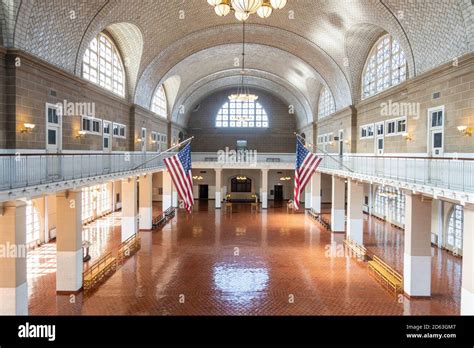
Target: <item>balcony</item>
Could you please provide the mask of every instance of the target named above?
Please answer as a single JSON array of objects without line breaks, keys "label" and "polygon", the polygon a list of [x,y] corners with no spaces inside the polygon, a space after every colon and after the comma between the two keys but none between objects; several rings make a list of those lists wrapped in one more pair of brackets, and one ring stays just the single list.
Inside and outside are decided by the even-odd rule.
[{"label": "balcony", "polygon": [[381,183],[393,184],[412,189],[416,187],[423,192],[469,202],[474,201],[474,159],[456,159],[421,157],[388,157],[345,155],[341,157],[336,155],[318,154],[324,158],[319,168],[321,172],[341,175]]},{"label": "balcony", "polygon": [[60,183],[73,183],[84,179],[103,178],[111,178],[141,173],[164,168],[163,158],[173,155],[169,153],[157,157],[157,153],[125,152],[127,153],[71,154],[32,154],[0,155],[0,198],[11,197],[11,191],[25,190],[42,186],[50,186]]}]

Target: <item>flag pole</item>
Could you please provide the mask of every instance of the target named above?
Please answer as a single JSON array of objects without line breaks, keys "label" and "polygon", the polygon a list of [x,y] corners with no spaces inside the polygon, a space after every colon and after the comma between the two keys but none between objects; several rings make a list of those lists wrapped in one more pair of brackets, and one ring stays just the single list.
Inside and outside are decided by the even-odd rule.
[{"label": "flag pole", "polygon": [[320,151],[325,155],[337,162],[343,167],[349,171],[351,172],[355,172],[354,171],[342,163],[342,161],[338,158],[334,158],[336,157],[332,155],[323,149],[319,148],[318,146],[311,143],[307,142],[305,138],[295,132],[294,131],[294,135],[301,140],[304,144],[309,146],[317,151],[319,150]]},{"label": "flag pole", "polygon": [[163,155],[170,152],[176,148],[179,148],[185,144],[186,144],[194,139],[194,136],[191,137],[177,144],[162,152],[150,159],[142,163],[136,167],[131,170],[135,170],[138,169],[147,163],[154,160]]}]

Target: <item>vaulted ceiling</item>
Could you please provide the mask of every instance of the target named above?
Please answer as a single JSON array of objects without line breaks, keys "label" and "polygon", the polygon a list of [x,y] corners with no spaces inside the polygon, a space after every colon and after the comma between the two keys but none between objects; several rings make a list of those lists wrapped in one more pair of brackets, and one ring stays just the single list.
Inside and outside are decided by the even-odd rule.
[{"label": "vaulted ceiling", "polygon": [[[107,30],[117,43],[126,61],[129,101],[148,108],[156,87],[163,83],[169,99],[172,120],[185,126],[190,114],[177,112],[178,108],[189,110],[202,98],[217,90],[239,84],[239,70],[234,65],[234,59],[240,56],[243,26],[231,15],[223,18],[216,16],[206,0],[50,0],[2,0],[0,19],[4,46],[23,49],[69,72],[80,76],[82,57],[91,39],[101,31]],[[323,85],[327,85],[333,94],[338,109],[357,103],[360,98],[360,80],[366,57],[378,37],[387,32],[398,39],[407,56],[410,78],[474,50],[474,7],[469,0],[288,0],[288,5],[265,20],[252,15],[246,26],[248,81],[257,87],[271,91],[297,108],[298,124],[303,126],[312,121],[317,111],[319,92]]]}]

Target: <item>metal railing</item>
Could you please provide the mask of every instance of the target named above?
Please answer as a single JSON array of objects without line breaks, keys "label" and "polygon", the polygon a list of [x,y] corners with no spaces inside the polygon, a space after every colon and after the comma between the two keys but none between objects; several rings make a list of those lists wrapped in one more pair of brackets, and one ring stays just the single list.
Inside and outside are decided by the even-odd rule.
[{"label": "metal railing", "polygon": [[159,169],[164,167],[163,159],[174,154],[170,152],[165,153],[161,156],[157,157],[157,153],[145,153],[129,152],[131,153],[89,154],[91,153],[57,154],[32,154],[10,155],[0,155],[0,191],[40,185],[71,180],[81,179],[110,174],[116,174],[130,171],[134,171],[139,167],[141,172],[151,169]]},{"label": "metal railing", "polygon": [[[291,153],[259,153],[255,155],[257,163],[295,163],[295,154]],[[193,162],[219,162],[220,157],[217,152],[212,153],[210,152],[192,152],[192,158]],[[241,161],[236,163],[241,163],[243,164],[248,163],[249,160],[253,159],[251,152],[250,155],[245,155],[241,157]]]},{"label": "metal railing", "polygon": [[320,165],[320,169],[326,170],[349,171],[349,169],[355,174],[361,174],[376,177],[391,179],[409,183],[418,184],[434,187],[466,192],[474,192],[474,159],[457,159],[422,157],[386,157],[350,155],[338,156],[323,154],[317,154],[324,158]]}]

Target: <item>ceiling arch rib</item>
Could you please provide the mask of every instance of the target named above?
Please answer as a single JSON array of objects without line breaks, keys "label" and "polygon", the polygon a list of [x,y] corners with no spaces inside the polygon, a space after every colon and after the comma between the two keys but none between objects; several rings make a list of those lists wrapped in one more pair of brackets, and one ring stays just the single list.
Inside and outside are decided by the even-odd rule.
[{"label": "ceiling arch rib", "polygon": [[[337,107],[341,108],[351,104],[351,96],[349,84],[343,72],[326,53],[307,40],[282,29],[259,25],[248,25],[246,31],[248,45],[256,45],[265,46],[293,56],[318,73],[320,77],[328,84],[335,97]],[[145,106],[151,96],[149,91],[157,86],[173,69],[177,65],[188,57],[205,50],[215,49],[226,44],[241,44],[241,25],[228,25],[223,28],[210,28],[188,36],[169,47],[158,56],[145,70],[141,77],[136,90],[135,103]]]},{"label": "ceiling arch rib", "polygon": [[[241,77],[238,70],[221,72],[205,78],[197,82],[186,91],[177,102],[173,110],[172,115],[175,122],[184,126],[186,125],[191,115],[190,110],[203,99],[220,90],[236,87],[240,84]],[[261,89],[266,91],[274,95],[289,105],[293,106],[296,119],[298,126],[304,125],[310,122],[311,113],[311,109],[308,103],[298,90],[290,85],[284,83],[284,80],[275,76],[264,72],[252,71],[252,76],[246,77],[246,85],[252,88]]]},{"label": "ceiling arch rib", "polygon": [[[279,78],[285,85],[290,85],[299,90],[299,94],[303,95],[310,105],[310,109],[315,109],[317,102],[317,95],[314,94],[314,88],[320,84],[325,83],[322,77],[310,66],[298,58],[284,51],[270,47],[261,45],[249,44],[246,49],[246,71],[249,72],[252,70],[259,71],[261,74],[267,72]],[[212,75],[217,72],[236,69],[233,64],[235,58],[240,56],[242,48],[240,44],[233,44],[229,45],[224,45],[204,50],[194,54],[188,57],[176,65],[169,73],[172,77],[177,75],[181,77],[181,84],[178,96],[195,82]],[[200,69],[189,69],[198,65]],[[219,56],[218,60],[212,59]],[[168,80],[167,75],[163,79]],[[240,72],[239,67],[236,71]]]}]

